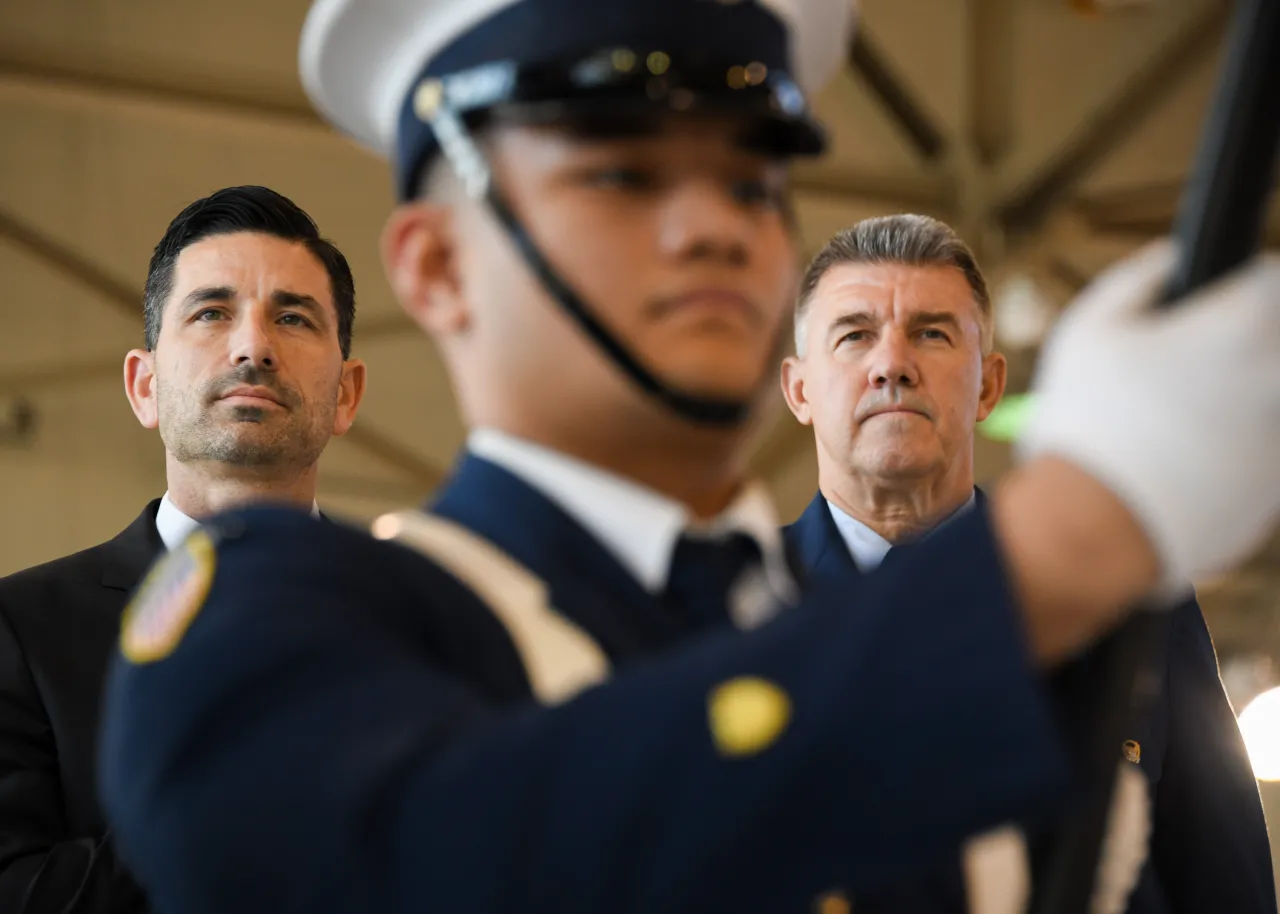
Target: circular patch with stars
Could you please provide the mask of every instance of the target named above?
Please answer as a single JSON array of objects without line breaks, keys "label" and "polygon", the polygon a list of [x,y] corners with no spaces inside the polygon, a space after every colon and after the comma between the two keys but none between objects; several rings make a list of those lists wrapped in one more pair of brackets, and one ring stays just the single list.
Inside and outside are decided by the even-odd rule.
[{"label": "circular patch with stars", "polygon": [[122,619],[121,652],[133,664],[151,663],[165,658],[175,650],[189,626],[203,605],[214,577],[216,553],[212,538],[204,530],[198,529],[178,548],[170,552],[149,574],[128,607]]},{"label": "circular patch with stars", "polygon": [[761,752],[776,741],[788,724],[791,716],[791,702],[786,692],[772,682],[758,677],[739,677],[725,682],[715,688],[709,698],[708,708],[710,727],[715,744],[722,754],[729,756],[746,756]]}]

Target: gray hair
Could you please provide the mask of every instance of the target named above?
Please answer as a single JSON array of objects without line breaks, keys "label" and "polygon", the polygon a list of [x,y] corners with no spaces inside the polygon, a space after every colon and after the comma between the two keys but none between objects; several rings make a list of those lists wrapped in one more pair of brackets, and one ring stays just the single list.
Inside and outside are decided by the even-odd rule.
[{"label": "gray hair", "polygon": [[910,214],[898,214],[864,220],[837,233],[811,261],[803,278],[794,317],[796,354],[804,358],[807,344],[807,317],[812,296],[824,275],[832,268],[841,264],[875,263],[951,267],[960,270],[968,283],[980,313],[981,350],[984,355],[990,353],[995,342],[991,303],[986,281],[971,250],[949,225],[927,216]]}]

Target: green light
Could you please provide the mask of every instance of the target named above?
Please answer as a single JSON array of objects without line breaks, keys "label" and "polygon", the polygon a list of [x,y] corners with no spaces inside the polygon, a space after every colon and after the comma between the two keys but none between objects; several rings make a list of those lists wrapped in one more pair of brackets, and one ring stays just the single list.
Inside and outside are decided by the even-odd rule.
[{"label": "green light", "polygon": [[983,436],[994,441],[1009,442],[1017,439],[1031,416],[1035,401],[1031,394],[1013,394],[1004,397],[987,418],[979,424],[978,429]]}]

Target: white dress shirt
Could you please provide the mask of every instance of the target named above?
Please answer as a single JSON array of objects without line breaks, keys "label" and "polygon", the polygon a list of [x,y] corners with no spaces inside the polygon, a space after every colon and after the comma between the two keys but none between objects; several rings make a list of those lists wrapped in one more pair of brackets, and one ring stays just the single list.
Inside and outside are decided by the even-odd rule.
[{"label": "white dress shirt", "polygon": [[[851,557],[860,571],[868,572],[877,568],[881,563],[892,545],[875,531],[828,500],[827,506],[838,530],[849,551]],[[939,529],[974,506],[976,502],[976,493],[971,495],[968,501],[933,529]]]},{"label": "white dress shirt", "polygon": [[[155,521],[158,532],[167,550],[172,550],[183,543],[188,536],[200,525],[198,521],[188,516],[175,505],[167,490],[159,506]],[[313,501],[312,514],[316,517],[320,516],[318,505]]]},{"label": "white dress shirt", "polygon": [[788,566],[774,505],[762,484],[750,483],[722,515],[709,522],[697,522],[684,505],[653,490],[588,463],[494,429],[477,429],[468,437],[468,451],[507,470],[546,496],[598,540],[645,589],[656,596],[666,588],[676,543],[683,534],[713,538],[737,531],[750,537],[760,546],[768,588],[776,598],[790,603],[798,592]]}]

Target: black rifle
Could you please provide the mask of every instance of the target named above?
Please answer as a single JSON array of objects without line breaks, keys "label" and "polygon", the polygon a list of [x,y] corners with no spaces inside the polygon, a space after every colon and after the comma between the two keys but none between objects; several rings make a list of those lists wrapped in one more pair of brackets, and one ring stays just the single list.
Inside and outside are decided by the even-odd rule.
[{"label": "black rifle", "polygon": [[[1241,0],[1236,5],[1217,92],[1209,110],[1193,171],[1184,189],[1175,226],[1180,258],[1161,304],[1173,308],[1190,293],[1245,263],[1259,249],[1280,141],[1280,0]],[[1036,914],[1087,914],[1091,908],[1099,862],[1119,770],[1122,741],[1160,696],[1168,652],[1170,613],[1157,606],[1141,606],[1109,639],[1104,702],[1086,752],[1085,782],[1090,791],[1086,803],[1063,824],[1036,885],[1030,910]]]}]

